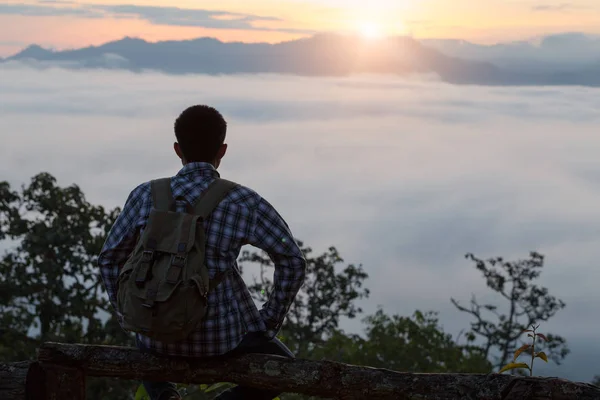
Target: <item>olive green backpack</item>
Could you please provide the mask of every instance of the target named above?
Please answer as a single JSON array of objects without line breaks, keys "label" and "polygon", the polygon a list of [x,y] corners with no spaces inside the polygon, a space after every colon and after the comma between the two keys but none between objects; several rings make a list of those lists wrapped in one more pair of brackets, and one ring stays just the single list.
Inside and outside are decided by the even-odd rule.
[{"label": "olive green backpack", "polygon": [[210,281],[205,261],[205,235],[203,222],[226,195],[236,184],[218,177],[200,197],[193,206],[187,203],[187,212],[180,213],[175,211],[175,200],[172,195],[169,177],[151,181],[153,205],[145,228],[135,248],[120,273],[118,282],[117,305],[120,312],[123,316],[123,328],[165,343],[171,343],[185,339],[194,331],[207,313],[207,295],[224,279],[231,269],[218,274]]}]

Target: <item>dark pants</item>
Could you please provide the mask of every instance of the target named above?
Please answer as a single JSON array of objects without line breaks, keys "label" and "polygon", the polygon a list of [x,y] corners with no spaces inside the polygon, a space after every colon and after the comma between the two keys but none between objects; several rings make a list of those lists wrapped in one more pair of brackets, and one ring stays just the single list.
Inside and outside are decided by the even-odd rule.
[{"label": "dark pants", "polygon": [[[227,357],[244,354],[253,353],[278,355],[290,358],[294,358],[294,354],[277,338],[269,340],[260,333],[248,333],[239,345],[235,349],[221,357]],[[221,400],[235,400],[242,399],[265,400],[271,400],[279,395],[279,392],[258,389],[239,385],[225,391],[214,399]],[[150,400],[169,400],[169,394],[176,394],[176,384],[169,382],[160,382],[142,381],[143,384],[150,397]],[[148,351],[141,342],[136,340],[137,346],[143,351]]]}]

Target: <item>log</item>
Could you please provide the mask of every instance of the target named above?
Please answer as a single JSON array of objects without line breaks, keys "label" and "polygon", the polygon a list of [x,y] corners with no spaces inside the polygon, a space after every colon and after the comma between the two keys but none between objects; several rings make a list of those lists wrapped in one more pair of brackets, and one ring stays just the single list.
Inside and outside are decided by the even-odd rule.
[{"label": "log", "polygon": [[7,363],[0,363],[0,399],[5,400],[26,400],[25,396],[27,376],[32,363],[28,361],[23,362]]},{"label": "log", "polygon": [[48,400],[61,400],[65,399],[76,400],[85,400],[85,375],[83,370],[79,368],[64,367],[54,367],[45,369],[45,393],[43,399]]},{"label": "log", "polygon": [[327,361],[316,361],[255,354],[215,359],[196,359],[170,358],[151,355],[132,348],[120,347],[46,343],[39,350],[38,360],[45,369],[52,365],[82,369],[88,376],[116,377],[125,379],[162,381],[166,380],[180,383],[209,384],[219,382],[228,382],[266,389],[340,399],[402,399],[440,400],[463,399],[500,400],[563,400],[576,399],[583,400],[600,399],[600,388],[584,383],[576,383],[557,378],[522,378],[508,375],[492,374],[433,374],[405,373]]},{"label": "log", "polygon": [[0,363],[0,400],[33,400],[42,399],[44,395],[45,375],[39,363],[35,361],[22,361],[24,362],[4,363]]}]

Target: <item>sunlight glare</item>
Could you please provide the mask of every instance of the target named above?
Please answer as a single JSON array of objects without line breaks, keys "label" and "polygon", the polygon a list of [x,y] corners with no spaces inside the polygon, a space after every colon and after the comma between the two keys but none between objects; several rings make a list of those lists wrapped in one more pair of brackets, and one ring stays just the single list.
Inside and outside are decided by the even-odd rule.
[{"label": "sunlight glare", "polygon": [[370,39],[377,39],[383,37],[383,31],[382,27],[378,24],[373,22],[364,22],[360,27],[360,32],[363,37]]}]

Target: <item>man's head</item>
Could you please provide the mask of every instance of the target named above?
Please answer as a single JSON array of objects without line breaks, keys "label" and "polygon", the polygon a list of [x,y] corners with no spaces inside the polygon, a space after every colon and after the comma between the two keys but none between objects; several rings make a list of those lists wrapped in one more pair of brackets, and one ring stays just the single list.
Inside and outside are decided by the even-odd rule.
[{"label": "man's head", "polygon": [[191,162],[207,162],[213,164],[217,169],[221,159],[225,154],[227,146],[224,142],[227,128],[227,124],[222,115],[214,108],[204,105],[194,105],[183,111],[176,120],[174,126],[175,135],[177,140],[174,145],[175,152],[181,159],[183,164]]}]

